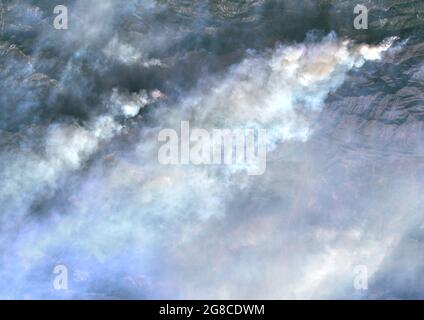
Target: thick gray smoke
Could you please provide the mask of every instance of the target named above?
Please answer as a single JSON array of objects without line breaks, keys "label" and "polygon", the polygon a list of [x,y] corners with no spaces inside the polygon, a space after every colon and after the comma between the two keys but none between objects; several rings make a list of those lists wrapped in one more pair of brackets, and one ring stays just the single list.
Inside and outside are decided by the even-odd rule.
[{"label": "thick gray smoke", "polygon": [[[423,268],[415,252],[422,222],[422,159],[420,145],[422,123],[415,120],[419,111],[403,117],[402,99],[413,105],[423,79],[420,61],[401,65],[423,48],[391,37],[376,44],[364,44],[332,33],[309,32],[300,43],[270,34],[267,43],[240,40],[231,48],[231,32],[251,21],[242,15],[251,13],[254,21],[264,14],[264,1],[249,1],[229,7],[219,1],[201,2],[190,5],[171,1],[135,0],[120,2],[111,0],[65,1],[70,13],[70,30],[56,30],[52,27],[54,2],[14,0],[2,2],[2,25],[0,47],[0,229],[0,298],[381,298],[422,296],[419,285],[406,290],[401,281],[413,282]],[[267,130],[268,161],[265,175],[250,177],[243,166],[164,166],[158,160],[158,133],[165,128],[178,129],[182,120],[205,130],[254,128]],[[69,290],[55,290],[53,269],[62,264],[69,270]],[[365,266],[369,278],[368,291],[357,291],[354,285],[355,267]],[[381,109],[384,105],[397,105],[389,110]],[[396,74],[413,73],[407,79]],[[399,255],[408,267],[397,261]]]}]

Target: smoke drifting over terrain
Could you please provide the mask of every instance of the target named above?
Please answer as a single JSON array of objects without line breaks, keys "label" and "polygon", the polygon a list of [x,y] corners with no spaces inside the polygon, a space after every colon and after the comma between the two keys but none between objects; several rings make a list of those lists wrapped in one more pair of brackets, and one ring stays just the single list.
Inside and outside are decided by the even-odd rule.
[{"label": "smoke drifting over terrain", "polygon": [[[339,35],[326,25],[314,25],[323,12],[314,1],[296,1],[306,19],[296,31],[291,23],[293,1],[227,1],[73,0],[60,3],[69,7],[69,31],[52,28],[54,1],[1,1],[0,66],[0,298],[276,298],[407,298],[424,296],[420,279],[424,265],[421,258],[423,211],[423,121],[421,100],[423,80],[422,43],[415,37],[372,37],[370,43]],[[164,166],[158,162],[158,133],[164,128],[178,129],[182,120],[194,127],[206,129],[267,129],[268,162],[264,176],[247,176],[245,166]],[[69,271],[69,291],[53,289],[54,266],[65,265]],[[368,268],[369,290],[359,291],[353,286],[356,266]],[[287,26],[270,13],[286,8]],[[329,12],[327,21],[335,21]]]}]

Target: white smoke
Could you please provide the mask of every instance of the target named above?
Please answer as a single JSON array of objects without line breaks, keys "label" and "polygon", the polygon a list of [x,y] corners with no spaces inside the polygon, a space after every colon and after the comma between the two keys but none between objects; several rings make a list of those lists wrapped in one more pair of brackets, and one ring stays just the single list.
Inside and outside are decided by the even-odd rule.
[{"label": "white smoke", "polygon": [[[250,127],[268,130],[269,152],[285,147],[285,143],[304,142],[313,134],[312,126],[328,95],[342,85],[348,72],[353,68],[359,68],[368,60],[378,60],[389,46],[386,42],[379,46],[358,45],[331,34],[319,42],[310,41],[293,45],[282,44],[266,52],[250,52],[244,60],[220,75],[202,79],[198,86],[178,103],[163,106],[152,112],[159,126],[140,130],[137,144],[124,148],[116,146],[113,141],[126,131],[115,117],[133,118],[148,105],[164,98],[160,91],[131,94],[114,89],[106,102],[108,113],[96,117],[83,126],[52,124],[41,139],[38,153],[28,152],[20,146],[1,153],[1,163],[8,163],[1,171],[0,199],[3,203],[2,222],[9,228],[1,235],[7,262],[2,269],[0,279],[11,283],[15,291],[0,289],[3,297],[53,297],[61,294],[50,290],[50,276],[54,263],[63,263],[71,269],[88,273],[83,282],[74,282],[70,297],[82,297],[100,293],[114,295],[121,286],[135,296],[197,298],[199,290],[207,297],[222,298],[247,297],[318,297],[322,287],[336,271],[343,278],[350,260],[355,260],[350,246],[331,245],[340,237],[326,230],[316,229],[312,237],[329,244],[322,253],[311,254],[307,249],[299,248],[299,255],[306,258],[302,272],[315,275],[293,282],[290,277],[300,268],[294,253],[286,260],[273,252],[288,239],[270,240],[277,231],[278,217],[259,217],[252,226],[240,225],[232,231],[236,236],[223,236],[213,226],[242,214],[241,208],[233,208],[229,205],[240,198],[258,182],[231,168],[179,167],[161,166],[157,160],[157,132],[164,127],[177,128],[181,120],[190,120],[193,126],[209,129]],[[35,219],[30,215],[33,200],[60,192],[64,180],[75,176],[67,198],[68,207],[53,202],[47,210],[45,219]],[[84,35],[83,41],[88,41],[108,28],[103,15],[109,16],[113,11],[111,1],[102,2],[100,14],[88,9],[86,21],[94,21],[97,27]],[[129,64],[144,58],[133,48],[113,39],[106,48],[105,54]],[[239,286],[250,279],[255,267],[262,267],[254,259],[266,261],[270,278],[254,292],[247,293],[246,285]],[[250,247],[251,257],[238,260],[232,252],[244,246]],[[343,244],[361,234],[353,228],[343,238]],[[372,253],[389,248],[391,240],[387,237],[388,245],[364,248]],[[113,150],[109,157],[94,157],[107,146]],[[278,277],[278,289],[268,287]],[[17,227],[17,221],[26,221],[23,227]],[[215,272],[229,272],[222,278]],[[260,243],[265,243],[268,247],[265,253]],[[380,256],[375,259],[377,265],[382,260]],[[213,264],[208,255],[217,259]],[[331,282],[327,293],[332,294]],[[140,284],[133,279],[144,279]],[[230,246],[228,239],[236,240]]]}]

